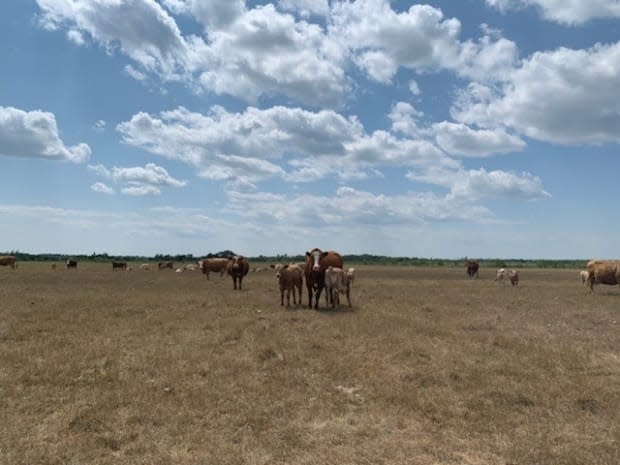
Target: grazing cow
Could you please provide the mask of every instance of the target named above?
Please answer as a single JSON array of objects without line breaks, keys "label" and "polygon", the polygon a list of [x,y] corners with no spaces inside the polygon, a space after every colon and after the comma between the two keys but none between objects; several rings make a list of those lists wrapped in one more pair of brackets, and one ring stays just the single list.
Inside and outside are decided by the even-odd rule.
[{"label": "grazing cow", "polygon": [[243,277],[249,272],[249,264],[248,260],[244,257],[240,256],[233,256],[228,259],[228,261],[226,269],[228,274],[232,277],[234,289],[237,290],[237,281],[238,283],[238,289],[241,290]]},{"label": "grazing cow", "polygon": [[174,269],[172,261],[166,261],[164,262],[159,262],[158,265],[158,269],[160,270],[168,268],[170,269]]},{"label": "grazing cow", "polygon": [[[294,305],[301,304],[302,300],[303,272],[299,266],[293,263],[285,265],[279,264],[269,266],[276,271],[276,277],[278,280],[281,298],[281,306],[284,306],[284,293],[287,292],[287,307],[290,307],[290,297],[292,291]],[[299,300],[296,299],[296,291],[299,296]]]},{"label": "grazing cow", "polygon": [[589,282],[589,272],[586,270],[581,270],[580,273],[580,277],[582,285],[587,284],[585,283]]},{"label": "grazing cow", "polygon": [[519,279],[519,272],[520,271],[512,269],[514,270],[510,270],[509,274],[509,278],[512,286],[514,286],[518,285]]},{"label": "grazing cow", "polygon": [[140,265],[140,269],[144,270],[148,270],[150,269],[150,265],[147,263],[145,263]]},{"label": "grazing cow", "polygon": [[325,272],[325,284],[326,292],[330,297],[332,308],[340,307],[340,294],[345,294],[347,298],[348,306],[352,307],[350,296],[351,285],[354,278],[354,269],[350,268],[347,272],[340,268],[329,266]]},{"label": "grazing cow", "polygon": [[67,259],[66,264],[67,269],[77,269],[78,262],[74,259]]},{"label": "grazing cow", "polygon": [[594,293],[594,284],[616,285],[620,284],[620,262],[611,260],[590,260],[587,264],[589,288],[590,288],[590,293]]},{"label": "grazing cow", "polygon": [[[321,293],[325,285],[325,271],[330,266],[342,269],[344,264],[343,258],[339,253],[332,251],[324,252],[317,248],[306,252],[306,258],[304,268],[307,289],[309,297],[309,308],[312,308],[313,295],[315,298],[315,309],[319,309],[319,301]],[[325,296],[329,298],[329,292]]]},{"label": "grazing cow", "polygon": [[193,264],[186,264],[183,266],[183,270],[186,271],[196,271],[198,268],[198,266]]},{"label": "grazing cow", "polygon": [[467,275],[471,278],[478,278],[479,263],[477,261],[473,261],[469,260],[467,264]]},{"label": "grazing cow", "polygon": [[0,256],[0,266],[10,266],[13,270],[17,268],[16,261],[16,257],[14,256]]},{"label": "grazing cow", "polygon": [[119,270],[123,271],[127,270],[127,263],[125,262],[121,262],[113,261],[112,263],[112,267],[113,271]]},{"label": "grazing cow", "polygon": [[199,261],[199,266],[202,271],[206,276],[209,281],[209,272],[219,272],[221,277],[227,269],[227,267],[229,260],[228,258],[206,258]]},{"label": "grazing cow", "polygon": [[506,272],[507,271],[503,268],[501,268],[497,270],[496,274],[495,281],[499,281],[502,285],[504,284],[504,280]]}]

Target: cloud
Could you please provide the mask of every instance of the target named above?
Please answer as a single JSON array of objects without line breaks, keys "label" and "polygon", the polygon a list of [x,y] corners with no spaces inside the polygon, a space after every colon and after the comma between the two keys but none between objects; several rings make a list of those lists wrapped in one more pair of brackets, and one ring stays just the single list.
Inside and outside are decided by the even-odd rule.
[{"label": "cloud", "polygon": [[616,0],[486,0],[487,4],[505,13],[512,10],[533,6],[537,8],[545,19],[563,24],[570,25],[581,24],[596,18],[616,18],[620,17],[620,3]]},{"label": "cloud", "polygon": [[[120,184],[125,186],[121,188],[121,193],[134,196],[145,195],[159,195],[161,192],[161,187],[182,187],[186,185],[186,181],[178,180],[169,175],[166,169],[149,162],[145,167],[114,167],[110,170],[103,165],[89,165],[88,169],[99,176]],[[112,189],[100,182],[90,187],[97,192],[108,193]],[[97,189],[93,188],[97,185]]]},{"label": "cloud", "polygon": [[115,193],[114,189],[101,182],[97,182],[91,185],[91,189],[95,192],[107,194],[113,194]]},{"label": "cloud", "polygon": [[539,178],[529,173],[516,174],[497,170],[488,172],[484,168],[477,170],[461,171],[456,174],[451,185],[450,193],[446,198],[473,201],[483,198],[504,198],[516,200],[539,200],[550,197],[550,194],[543,189],[542,182]]},{"label": "cloud", "polygon": [[620,125],[620,95],[617,91],[620,80],[620,42],[608,45],[598,44],[589,49],[577,50],[562,48],[552,51],[535,53],[514,70],[502,86],[493,87],[472,83],[460,94],[451,111],[453,118],[459,122],[487,127],[493,127],[499,122],[523,135],[539,140],[561,144],[600,144],[620,141],[620,134],[617,129]]},{"label": "cloud", "polygon": [[104,132],[106,128],[106,121],[102,120],[97,120],[93,126],[93,129],[97,132]]},{"label": "cloud", "polygon": [[40,110],[27,112],[16,108],[0,106],[0,154],[4,155],[31,158],[40,158],[54,160],[66,160],[76,163],[83,163],[91,156],[91,149],[85,142],[72,146],[66,146],[59,136],[59,132],[54,114]]},{"label": "cloud", "polygon": [[110,2],[102,2],[95,0],[85,0],[78,2],[72,2],[52,0],[36,0],[42,12],[42,23],[49,29],[66,28],[71,31],[72,40],[79,44],[85,43],[85,35],[106,49],[110,53],[117,49],[128,56],[146,70],[156,72],[164,79],[179,79],[177,71],[182,67],[188,52],[188,47],[174,19],[154,0],[121,0]]},{"label": "cloud", "polygon": [[389,83],[400,67],[422,72],[445,70],[453,71],[462,77],[489,80],[501,79],[518,61],[517,48],[513,42],[487,33],[477,42],[459,40],[462,24],[455,18],[445,19],[441,10],[428,5],[414,4],[407,11],[396,13],[387,0],[360,0],[355,2],[334,3],[330,19],[330,35],[351,52],[353,62],[371,78],[379,82]]},{"label": "cloud", "polygon": [[509,134],[502,128],[476,130],[471,128],[464,124],[454,123],[445,121],[433,124],[433,130],[435,134],[437,143],[443,150],[452,155],[457,155],[471,157],[485,157],[499,153],[506,153],[523,150],[527,144],[521,139],[513,135]]},{"label": "cloud", "polygon": [[[463,78],[487,82],[502,79],[518,62],[517,45],[487,28],[477,41],[459,39],[462,24],[456,19],[443,17],[441,10],[425,5],[413,5],[408,11],[396,12],[387,0],[359,0],[355,2],[335,2],[329,7],[327,1],[282,0],[275,5],[271,3],[248,9],[242,0],[226,2],[179,0],[168,0],[158,3],[154,0],[120,0],[106,3],[94,0],[78,2],[60,2],[53,0],[36,0],[42,11],[41,24],[48,30],[68,29],[75,43],[85,43],[90,40],[101,45],[109,54],[118,51],[134,61],[124,68],[128,75],[142,82],[151,73],[166,81],[180,81],[196,92],[206,91],[221,95],[228,94],[257,106],[262,99],[278,96],[310,106],[336,108],[342,105],[354,89],[353,77],[347,74],[353,63],[371,78],[382,83],[389,83],[400,68],[421,72],[448,70]],[[189,16],[203,26],[203,35],[183,35],[174,18],[170,13]],[[419,89],[412,86],[412,92],[417,95]],[[305,18],[299,20],[291,11]]]}]

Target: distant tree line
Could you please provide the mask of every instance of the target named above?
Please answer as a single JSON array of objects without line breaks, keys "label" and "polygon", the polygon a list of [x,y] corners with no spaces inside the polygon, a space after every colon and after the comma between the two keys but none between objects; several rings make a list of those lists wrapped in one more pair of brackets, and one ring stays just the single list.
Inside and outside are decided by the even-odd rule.
[{"label": "distant tree line", "polygon": [[[157,254],[153,256],[119,255],[110,255],[106,253],[80,254],[71,255],[67,254],[53,254],[49,253],[37,254],[24,253],[17,251],[0,252],[0,255],[15,255],[18,261],[57,262],[63,262],[70,258],[83,262],[140,261],[146,262],[151,261],[196,262],[202,258],[225,258],[236,254],[230,250],[224,250],[214,253],[208,253],[199,257],[192,254]],[[410,257],[395,257],[366,254],[353,254],[344,256],[347,264],[381,265],[414,266],[466,267],[469,258],[465,257],[457,259]],[[585,267],[586,260],[576,259],[511,259],[487,258],[477,260],[481,267],[498,268],[563,268],[572,269]],[[260,255],[255,257],[247,257],[251,262],[264,263],[304,262],[305,255],[295,255],[279,254],[271,256]]]}]

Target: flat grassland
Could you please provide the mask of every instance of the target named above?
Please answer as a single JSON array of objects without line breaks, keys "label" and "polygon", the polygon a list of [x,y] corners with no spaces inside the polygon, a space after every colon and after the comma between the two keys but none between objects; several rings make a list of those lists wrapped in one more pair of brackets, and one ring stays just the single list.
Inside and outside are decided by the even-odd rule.
[{"label": "flat grassland", "polygon": [[356,266],[352,309],[309,311],[304,288],[304,307],[280,308],[276,281],[271,270],[248,274],[242,291],[234,291],[229,277],[163,270],[112,272],[111,265],[80,263],[77,271],[40,263],[22,263],[16,272],[0,267],[0,461],[1,465],[76,464],[379,464],[618,465],[620,461],[620,288],[599,286],[593,296],[580,284],[578,270],[522,269],[518,288],[493,282],[494,270],[481,269],[479,280],[467,280],[464,269],[444,268]]}]

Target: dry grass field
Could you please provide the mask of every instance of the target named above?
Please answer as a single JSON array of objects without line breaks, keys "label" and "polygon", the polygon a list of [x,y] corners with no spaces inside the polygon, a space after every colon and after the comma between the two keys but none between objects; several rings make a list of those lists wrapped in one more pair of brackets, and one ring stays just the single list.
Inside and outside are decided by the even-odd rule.
[{"label": "dry grass field", "polygon": [[16,272],[0,267],[0,463],[9,465],[94,464],[379,464],[618,465],[620,461],[620,288],[599,287],[596,295],[588,295],[575,270],[523,269],[518,288],[493,283],[494,270],[480,269],[480,280],[466,280],[464,269],[358,266],[353,292],[353,310],[320,311],[280,307],[278,286],[271,270],[247,275],[243,291],[233,291],[230,278],[166,270],[113,272],[109,264],[80,264],[78,270],[50,269],[49,264],[22,263]]}]

